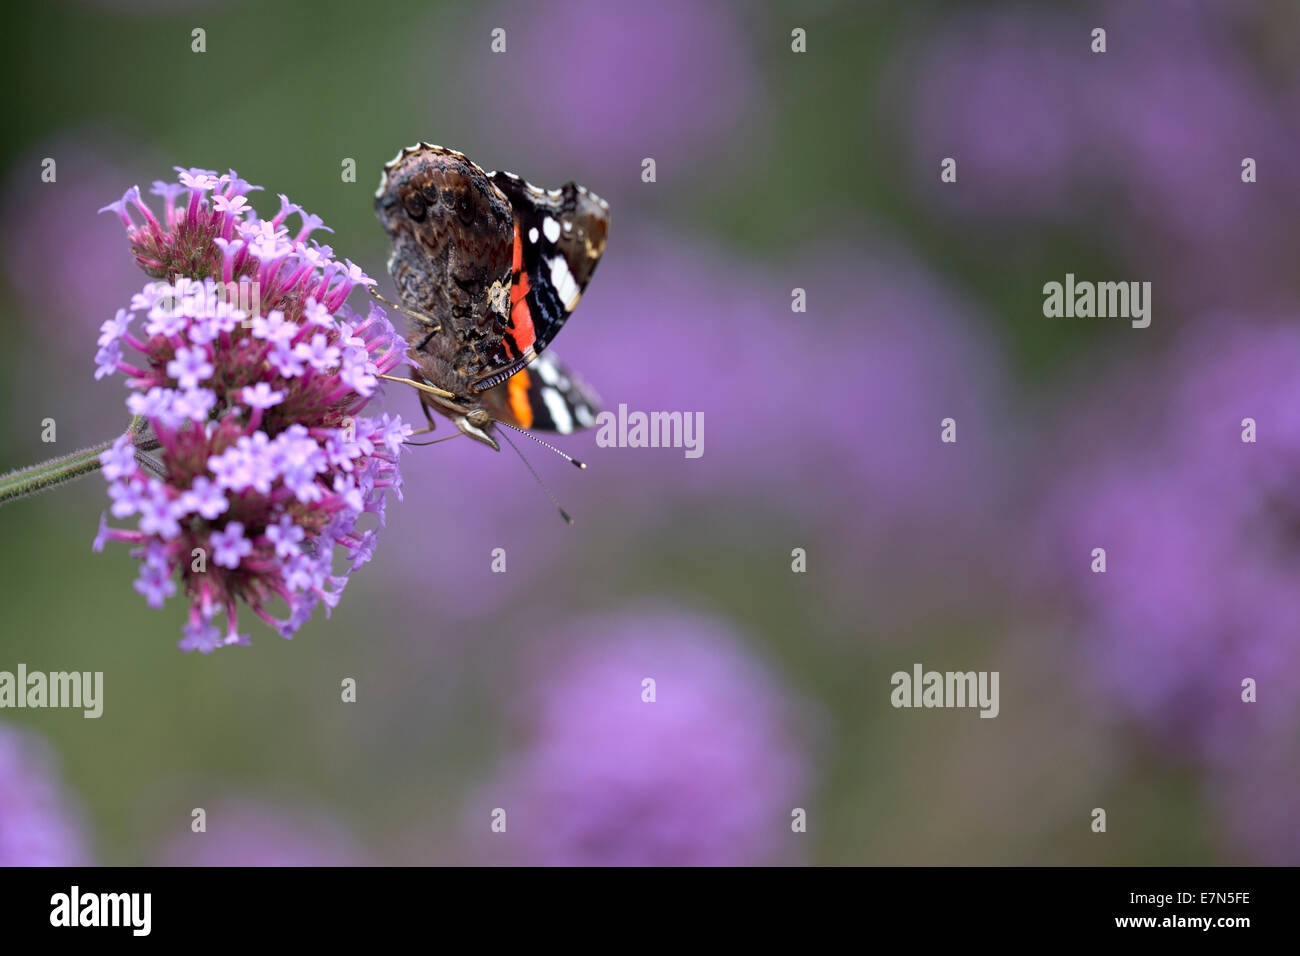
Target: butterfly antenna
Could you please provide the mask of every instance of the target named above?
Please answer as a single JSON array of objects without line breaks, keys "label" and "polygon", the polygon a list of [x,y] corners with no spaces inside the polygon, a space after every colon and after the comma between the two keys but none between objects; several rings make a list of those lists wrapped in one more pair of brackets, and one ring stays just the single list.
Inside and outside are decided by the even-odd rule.
[{"label": "butterfly antenna", "polygon": [[520,458],[555,506],[566,523],[571,526],[574,522],[570,515],[561,507],[554,495],[540,477],[531,464],[506,433],[502,432],[502,436],[512,448]]},{"label": "butterfly antenna", "polygon": [[493,419],[497,424],[502,425],[524,435],[568,461],[579,469],[586,469],[586,463],[576,459],[554,446],[529,432],[508,423]]}]

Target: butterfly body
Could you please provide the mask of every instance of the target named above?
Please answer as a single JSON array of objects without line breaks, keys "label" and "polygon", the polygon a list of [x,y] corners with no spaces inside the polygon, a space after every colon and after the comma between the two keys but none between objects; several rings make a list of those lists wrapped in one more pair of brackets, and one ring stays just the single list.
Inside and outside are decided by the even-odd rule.
[{"label": "butterfly body", "polygon": [[409,335],[413,379],[448,393],[450,397],[421,390],[424,406],[450,418],[463,433],[499,450],[492,433],[495,422],[565,434],[594,423],[596,400],[590,389],[545,350],[577,304],[603,252],[608,225],[608,204],[573,182],[557,190],[540,190],[508,172],[487,173],[459,152],[423,143],[402,151],[385,169],[376,198],[376,212],[393,245],[388,267],[407,315],[414,319]]}]

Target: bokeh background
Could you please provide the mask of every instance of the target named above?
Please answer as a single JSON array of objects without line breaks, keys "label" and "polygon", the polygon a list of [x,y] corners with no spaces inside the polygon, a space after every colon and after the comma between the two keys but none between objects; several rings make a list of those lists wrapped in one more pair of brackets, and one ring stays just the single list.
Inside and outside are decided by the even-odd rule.
[{"label": "bokeh background", "polygon": [[[561,443],[591,465],[581,474],[536,448],[529,455],[578,522],[565,528],[519,462],[466,441],[413,450],[375,561],[356,574],[332,619],[317,616],[291,643],[255,628],[252,645],[203,656],[175,649],[185,608],[146,609],[125,548],[89,549],[106,497],[99,477],[0,508],[0,669],[104,671],[104,717],[55,710],[0,712],[0,863],[394,863],[1168,864],[1300,862],[1300,650],[1300,332],[1295,257],[1300,245],[1300,7],[1286,0],[1029,3],[653,3],[185,3],[53,0],[10,7],[0,171],[0,468],[16,467],[116,435],[126,423],[121,381],[92,381],[96,330],[141,285],[118,221],[95,210],[180,165],[239,170],[264,213],[282,191],[333,227],[332,245],[391,288],[371,197],[383,163],[409,142],[436,141],[548,187],[574,178],[611,201],[608,253],[556,349],[616,408],[704,412],[704,450],[597,448],[592,432]],[[1043,318],[1041,287],[1067,274],[1154,283],[1153,323]],[[1001,714],[891,708],[891,673],[924,667],[1001,672]],[[418,418],[415,396],[392,386],[384,406]],[[958,182],[940,183],[942,158],[958,159]],[[1107,548],[1107,574],[1091,574],[1092,548]],[[190,833],[192,808],[207,810],[207,834]],[[1258,703],[1241,703],[1243,678],[1258,681]],[[1107,29],[1107,52],[1090,52],[1092,28]],[[945,417],[957,420],[957,444],[939,442]],[[488,829],[496,807],[508,811],[506,835]],[[1258,442],[1241,442],[1242,418],[1257,420]],[[44,418],[57,420],[57,445],[41,443]],[[1241,182],[1242,158],[1256,159],[1258,182]],[[657,679],[657,703],[639,700],[646,676]],[[492,549],[506,549],[507,573],[490,571]],[[791,833],[792,809],[807,811],[807,833]],[[506,29],[506,53],[489,51],[494,27]],[[57,182],[40,181],[43,158],[57,160]],[[1107,810],[1107,833],[1090,831],[1095,807]],[[345,677],[357,680],[357,702],[340,702]],[[791,51],[793,28],[807,30],[807,52]],[[791,311],[792,289],[806,290],[807,312]]]}]

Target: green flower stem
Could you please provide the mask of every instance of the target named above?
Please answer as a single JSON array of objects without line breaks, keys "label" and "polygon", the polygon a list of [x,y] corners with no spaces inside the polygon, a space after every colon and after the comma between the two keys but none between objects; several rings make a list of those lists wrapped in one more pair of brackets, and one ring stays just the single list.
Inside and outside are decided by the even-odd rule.
[{"label": "green flower stem", "polygon": [[[48,489],[71,482],[99,470],[101,466],[99,459],[101,453],[112,446],[114,439],[81,450],[74,453],[13,471],[0,477],[0,504],[39,493]],[[136,417],[127,432],[134,436],[137,454],[160,446],[149,432],[147,424]]]}]

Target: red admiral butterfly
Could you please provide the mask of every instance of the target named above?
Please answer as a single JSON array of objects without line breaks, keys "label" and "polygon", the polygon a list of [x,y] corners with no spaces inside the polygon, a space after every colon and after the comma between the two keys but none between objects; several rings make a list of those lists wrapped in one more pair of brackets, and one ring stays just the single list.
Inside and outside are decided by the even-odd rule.
[{"label": "red admiral butterfly", "polygon": [[388,269],[398,288],[402,305],[397,308],[415,322],[410,329],[412,380],[403,380],[420,390],[423,410],[433,430],[432,409],[451,419],[463,433],[500,451],[493,432],[495,424],[565,434],[594,425],[598,400],[592,391],[546,350],[577,305],[604,250],[609,220],[609,204],[575,183],[544,192],[507,171],[487,173],[458,151],[423,143],[403,150],[386,165],[376,197],[377,216],[393,243]]}]

